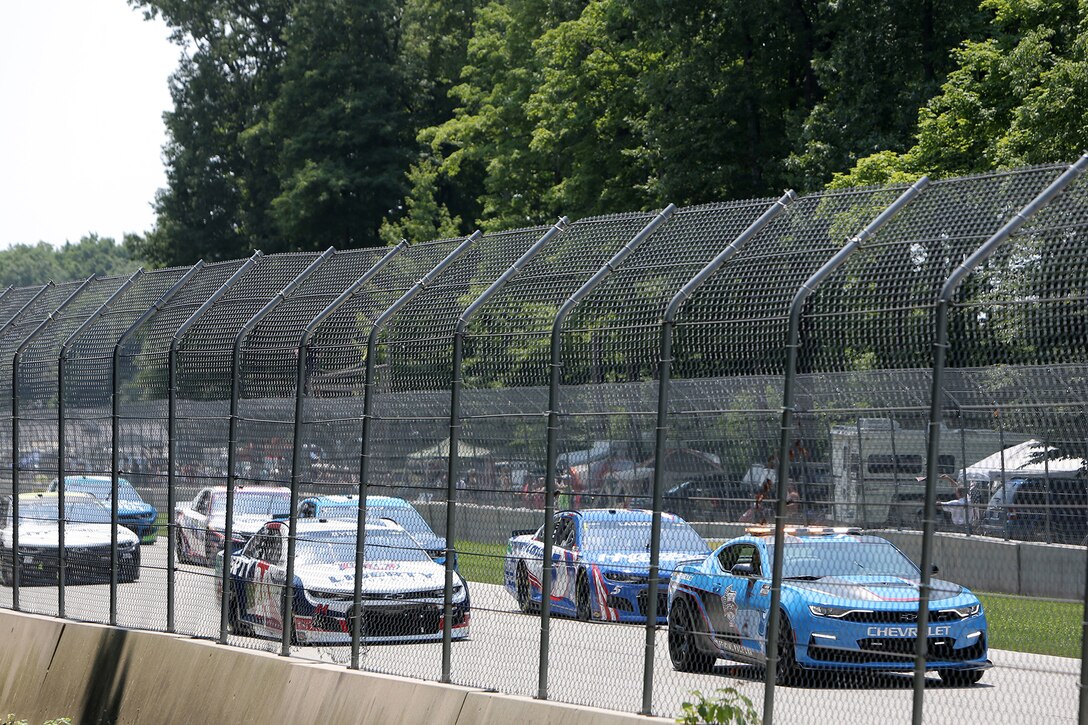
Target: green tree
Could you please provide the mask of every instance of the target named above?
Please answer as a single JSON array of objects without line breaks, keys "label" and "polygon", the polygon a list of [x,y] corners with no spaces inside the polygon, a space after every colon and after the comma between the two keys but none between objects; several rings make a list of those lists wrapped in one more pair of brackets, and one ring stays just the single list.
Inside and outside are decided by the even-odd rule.
[{"label": "green tree", "polygon": [[860,157],[882,150],[904,151],[912,145],[918,119],[917,110],[936,94],[954,65],[953,49],[966,40],[978,40],[984,26],[984,15],[977,9],[978,0],[879,0],[842,0],[820,3],[813,36],[812,77],[805,82],[819,86],[807,116],[791,130],[797,149],[787,162],[796,188],[815,189],[822,187],[836,171],[847,169]]},{"label": "green tree", "polygon": [[898,175],[947,176],[1077,158],[1088,145],[1088,6],[1076,0],[1041,0],[1027,4],[1010,0],[984,0],[980,7],[991,15],[988,38],[967,42],[953,54],[957,65],[934,98],[919,113],[919,128],[914,145],[902,153],[886,150],[861,159],[849,173],[837,175],[831,185],[836,187],[883,182]]},{"label": "green tree", "polygon": [[377,231],[385,214],[403,194],[403,173],[410,161],[406,90],[397,67],[397,5],[389,0],[338,0],[302,0],[295,3],[293,21],[286,33],[289,49],[283,72],[283,83],[272,106],[268,125],[253,129],[254,134],[267,134],[270,145],[278,148],[281,190],[271,203],[278,233],[295,248],[314,249],[334,244],[341,247],[374,246],[378,241]]},{"label": "green tree", "polygon": [[50,280],[61,282],[94,276],[119,276],[132,274],[141,264],[133,253],[138,237],[129,234],[121,246],[111,238],[88,234],[75,244],[69,242],[61,247],[54,247],[42,241],[35,245],[16,245],[0,252],[0,287],[41,285]]}]

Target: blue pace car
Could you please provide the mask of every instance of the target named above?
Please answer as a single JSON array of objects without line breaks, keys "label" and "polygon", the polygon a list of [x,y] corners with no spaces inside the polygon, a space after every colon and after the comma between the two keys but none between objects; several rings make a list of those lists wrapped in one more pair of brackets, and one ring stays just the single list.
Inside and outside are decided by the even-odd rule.
[{"label": "blue pace car", "polygon": [[[153,543],[157,540],[158,530],[155,524],[158,513],[154,506],[144,501],[130,482],[123,478],[118,478],[118,523],[135,532],[143,544]],[[89,494],[101,502],[109,509],[112,491],[112,479],[108,476],[74,476],[65,476],[65,491]],[[54,478],[47,491],[55,492],[59,486]]]},{"label": "blue pace car", "polygon": [[[780,631],[776,682],[789,685],[805,670],[912,672],[917,631],[920,571],[899,549],[883,538],[861,534],[856,529],[788,529],[784,549]],[[708,671],[718,657],[756,664],[766,664],[766,640],[770,604],[773,530],[749,529],[749,535],[728,541],[702,560],[683,563],[676,568],[668,592],[668,644],[673,668],[683,671]],[[929,615],[927,667],[950,684],[968,685],[977,682],[991,664],[987,658],[987,622],[979,599],[963,586],[933,578]]]},{"label": "blue pace car", "polygon": [[[647,510],[615,509],[586,509],[557,512],[554,518],[551,611],[584,620],[646,622],[652,513]],[[540,607],[544,526],[534,532],[515,532],[509,541],[504,567],[505,588],[514,596],[523,613]],[[710,548],[694,529],[682,519],[672,514],[662,514],[658,621],[665,623],[665,597],[670,575],[677,562],[709,554]]]}]

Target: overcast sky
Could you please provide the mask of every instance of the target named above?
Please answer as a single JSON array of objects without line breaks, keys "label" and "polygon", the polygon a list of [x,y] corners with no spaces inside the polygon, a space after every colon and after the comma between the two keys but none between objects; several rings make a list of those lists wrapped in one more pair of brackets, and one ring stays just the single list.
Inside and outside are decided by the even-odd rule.
[{"label": "overcast sky", "polygon": [[93,232],[120,242],[125,232],[143,233],[154,225],[151,205],[156,190],[166,184],[161,152],[165,137],[161,113],[171,107],[167,79],[176,67],[180,49],[169,42],[163,22],[149,22],[123,0],[1,0],[0,9],[0,248],[43,241],[59,246]]}]

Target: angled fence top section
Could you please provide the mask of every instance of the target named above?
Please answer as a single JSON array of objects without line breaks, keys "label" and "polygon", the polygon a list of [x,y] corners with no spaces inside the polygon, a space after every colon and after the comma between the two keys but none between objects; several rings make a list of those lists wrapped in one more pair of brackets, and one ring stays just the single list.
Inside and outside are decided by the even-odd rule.
[{"label": "angled fence top section", "polygon": [[857,189],[806,196],[794,202],[692,295],[677,315],[673,371],[674,378],[696,378],[782,374],[785,358],[783,347],[791,303],[801,285],[873,219],[902,193],[904,186],[873,189]]}]

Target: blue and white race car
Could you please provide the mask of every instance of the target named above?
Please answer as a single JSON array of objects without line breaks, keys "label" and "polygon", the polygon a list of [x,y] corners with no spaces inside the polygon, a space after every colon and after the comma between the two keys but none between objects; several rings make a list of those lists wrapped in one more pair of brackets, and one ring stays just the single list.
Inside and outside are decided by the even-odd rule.
[{"label": "blue and white race car", "polygon": [[[292,605],[291,640],[299,644],[350,644],[354,618],[361,609],[361,632],[364,643],[441,640],[443,631],[445,568],[436,564],[409,534],[399,527],[374,520],[366,524],[361,606],[357,608],[354,601],[356,544],[356,523],[344,521],[306,520],[297,523]],[[231,556],[228,624],[237,635],[280,638],[283,632],[282,595],[286,574],[289,525],[285,520],[268,521],[241,551]],[[454,575],[452,638],[460,640],[469,636],[470,604],[466,582]],[[223,551],[216,558],[217,571],[222,571]]]},{"label": "blue and white race car", "polygon": [[[920,570],[891,542],[853,529],[788,529],[784,544],[781,620],[776,677],[779,684],[791,684],[803,670],[872,671],[913,671],[918,618]],[[673,667],[682,671],[708,671],[718,657],[760,665],[767,663],[766,642],[770,605],[773,531],[761,527],[724,544],[702,560],[683,563],[676,568],[668,592],[668,644]],[[987,658],[987,622],[978,598],[960,585],[933,578],[929,614],[927,669],[935,670],[944,682],[966,685],[976,683],[991,664]]]},{"label": "blue and white race car", "polygon": [[[645,510],[619,509],[583,509],[557,512],[554,519],[551,611],[587,620],[637,622],[646,622],[652,512]],[[540,606],[544,531],[543,527],[534,532],[515,532],[509,541],[504,566],[505,587],[517,600],[521,612],[530,612]],[[682,519],[672,514],[662,514],[658,619],[665,623],[666,590],[673,567],[681,561],[708,554],[710,548],[694,529]]]},{"label": "blue and white race car", "polygon": [[[136,533],[142,544],[152,544],[157,540],[158,532],[156,525],[158,511],[154,506],[146,502],[129,482],[123,478],[118,478],[118,523]],[[107,476],[88,476],[65,476],[65,491],[90,494],[103,503],[107,508],[111,508],[112,488],[112,478]],[[55,478],[49,485],[48,492],[57,492],[59,482]]]}]

